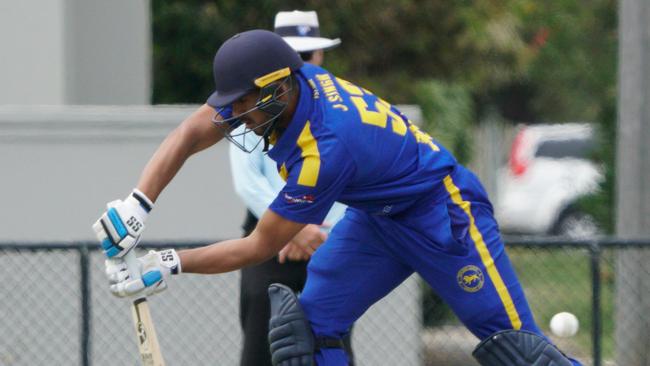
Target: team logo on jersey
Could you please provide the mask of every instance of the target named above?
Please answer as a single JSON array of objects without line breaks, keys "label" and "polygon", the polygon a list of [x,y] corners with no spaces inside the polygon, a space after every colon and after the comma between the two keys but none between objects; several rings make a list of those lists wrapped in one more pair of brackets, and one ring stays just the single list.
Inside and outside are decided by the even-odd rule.
[{"label": "team logo on jersey", "polygon": [[484,281],[484,276],[481,270],[477,266],[473,265],[467,265],[459,270],[457,274],[457,281],[460,287],[464,290],[471,293],[479,291],[483,287]]},{"label": "team logo on jersey", "polygon": [[310,204],[314,202],[315,198],[316,197],[310,194],[303,195],[296,197],[290,196],[289,194],[285,193],[284,194],[284,198],[286,202],[294,204],[301,203],[308,203]]}]

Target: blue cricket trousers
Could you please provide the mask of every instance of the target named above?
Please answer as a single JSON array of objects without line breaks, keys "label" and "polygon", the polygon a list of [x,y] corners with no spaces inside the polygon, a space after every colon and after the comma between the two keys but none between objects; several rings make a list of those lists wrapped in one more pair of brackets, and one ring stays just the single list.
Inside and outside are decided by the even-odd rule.
[{"label": "blue cricket trousers", "polygon": [[[316,252],[309,263],[307,282],[299,299],[316,336],[342,338],[358,318],[373,304],[385,296],[413,273],[417,272],[452,309],[465,326],[481,340],[500,330],[520,329],[542,334],[535,321],[504,248],[491,206],[481,185],[472,173],[464,169],[444,178],[446,196],[429,200],[420,200],[412,207],[394,216],[374,216],[350,207],[344,218],[335,226],[328,239]],[[346,353],[339,349],[318,350],[315,356],[318,366],[338,366],[347,365]]]}]

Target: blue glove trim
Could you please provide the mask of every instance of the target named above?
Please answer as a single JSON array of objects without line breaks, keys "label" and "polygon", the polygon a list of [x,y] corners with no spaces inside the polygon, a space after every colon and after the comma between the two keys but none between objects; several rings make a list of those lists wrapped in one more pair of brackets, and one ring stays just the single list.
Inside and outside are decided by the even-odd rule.
[{"label": "blue glove trim", "polygon": [[153,285],[158,282],[162,279],[162,275],[160,271],[158,270],[153,270],[142,275],[142,280],[145,286],[148,287]]},{"label": "blue glove trim", "polygon": [[121,239],[125,237],[128,233],[128,232],[123,223],[116,209],[111,207],[112,208],[109,208],[107,213],[109,218],[111,221]]},{"label": "blue glove trim", "polygon": [[121,251],[116,247],[112,247],[110,248],[109,248],[104,251],[105,255],[109,258],[111,258],[118,254]]},{"label": "blue glove trim", "polygon": [[101,247],[105,250],[109,250],[112,246],[113,248],[113,243],[107,238],[105,238],[101,243]]}]

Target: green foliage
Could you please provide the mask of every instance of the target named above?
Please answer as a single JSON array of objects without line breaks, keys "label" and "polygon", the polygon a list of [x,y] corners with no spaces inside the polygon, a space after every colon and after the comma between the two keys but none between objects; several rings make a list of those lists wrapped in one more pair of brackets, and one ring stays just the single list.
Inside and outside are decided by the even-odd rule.
[{"label": "green foliage", "polygon": [[517,114],[535,120],[572,121],[593,121],[600,115],[604,99],[615,86],[616,44],[616,0],[592,0],[584,4],[568,0],[548,2],[528,0],[510,0],[495,2],[424,0],[359,0],[301,1],[260,0],[256,1],[153,0],[154,78],[154,103],[196,102],[203,100],[211,89],[211,60],[218,46],[233,33],[254,28],[272,29],[274,15],[278,10],[311,9],[318,11],[323,36],[342,38],[342,46],[327,52],[325,64],[330,70],[373,91],[393,103],[411,103],[418,97],[414,82],[432,79],[464,86],[476,100],[479,113],[488,104],[501,104],[506,110],[514,100],[531,111]]},{"label": "green foliage", "polygon": [[540,120],[561,121],[595,121],[601,114],[616,84],[617,22],[617,2],[612,0],[593,0],[586,3],[571,1],[533,2],[520,15],[526,26],[524,32],[530,33],[535,50],[534,57],[526,74],[526,82],[534,86],[535,92],[532,108]]},{"label": "green foliage", "polygon": [[418,83],[416,88],[417,92],[416,102],[421,106],[425,122],[425,129],[446,147],[452,150],[457,159],[464,164],[468,162],[471,157],[472,152],[471,148],[472,144],[471,137],[472,124],[475,118],[473,101],[471,95],[467,89],[461,85],[447,83],[433,80]]},{"label": "green foliage", "polygon": [[211,60],[218,46],[228,37],[237,32],[254,28],[272,29],[274,14],[279,10],[310,9],[318,11],[322,34],[329,37],[342,37],[342,46],[327,52],[325,63],[328,69],[375,92],[393,103],[412,103],[415,98],[414,82],[421,79],[436,79],[467,84],[471,90],[493,90],[522,71],[525,59],[518,51],[525,46],[516,30],[517,20],[506,11],[509,2],[499,5],[476,5],[472,2],[426,1],[422,0],[400,1],[379,0],[289,1],[268,0],[256,1],[209,1],[153,0],[154,80],[154,103],[201,102],[211,89]]},{"label": "green foliage", "polygon": [[153,0],[152,4],[154,88],[153,95],[153,103],[203,103],[214,89],[212,75],[212,60],[216,51],[221,43],[234,34],[247,29],[272,27],[273,18],[269,14],[275,14],[275,7],[265,7],[263,2],[259,5],[252,1],[213,1],[193,0],[173,1]]}]

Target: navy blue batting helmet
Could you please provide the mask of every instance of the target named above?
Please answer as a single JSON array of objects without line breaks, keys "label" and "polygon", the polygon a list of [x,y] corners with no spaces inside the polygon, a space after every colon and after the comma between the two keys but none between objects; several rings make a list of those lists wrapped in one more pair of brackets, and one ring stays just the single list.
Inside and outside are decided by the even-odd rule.
[{"label": "navy blue batting helmet", "polygon": [[235,35],[223,43],[215,55],[213,62],[213,73],[215,85],[215,90],[208,100],[208,104],[214,107],[222,107],[230,104],[252,90],[263,87],[288,75],[302,66],[303,62],[299,55],[276,33],[264,30],[249,30]]}]

